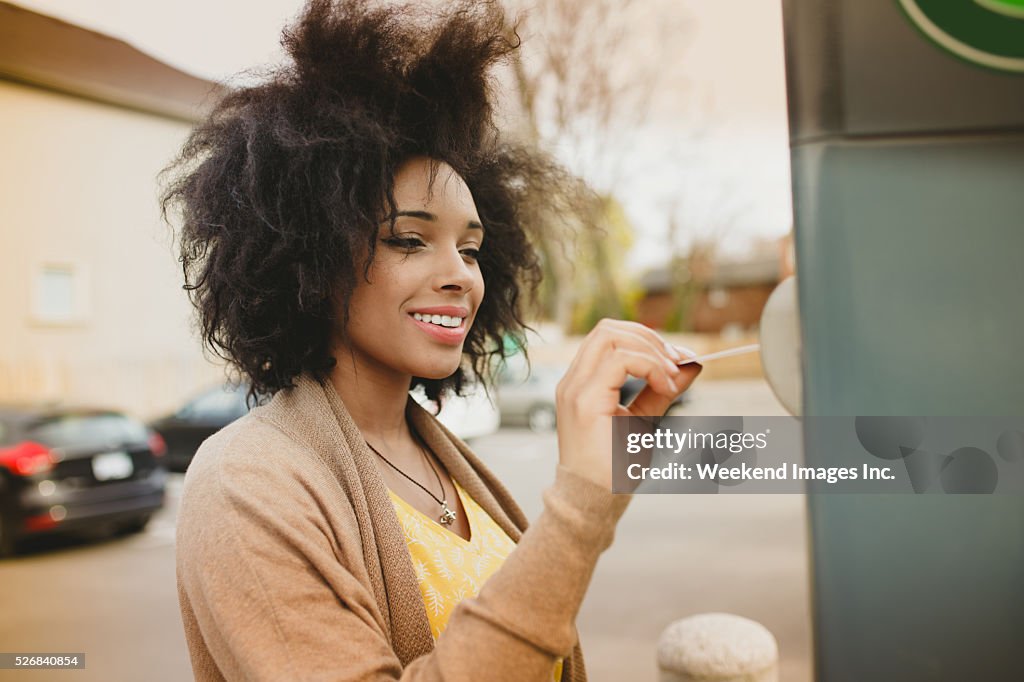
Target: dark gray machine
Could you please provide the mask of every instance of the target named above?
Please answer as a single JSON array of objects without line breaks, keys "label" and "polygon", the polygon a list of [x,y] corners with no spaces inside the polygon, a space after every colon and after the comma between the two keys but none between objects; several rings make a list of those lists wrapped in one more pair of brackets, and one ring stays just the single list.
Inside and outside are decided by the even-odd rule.
[{"label": "dark gray machine", "polygon": [[[784,0],[797,260],[802,332],[804,415],[1024,415],[1024,0]],[[1024,678],[1024,497],[988,495],[821,495],[808,498],[813,540],[814,622],[817,679],[822,682],[1007,680]],[[828,444],[806,442],[809,464],[829,465]]]}]

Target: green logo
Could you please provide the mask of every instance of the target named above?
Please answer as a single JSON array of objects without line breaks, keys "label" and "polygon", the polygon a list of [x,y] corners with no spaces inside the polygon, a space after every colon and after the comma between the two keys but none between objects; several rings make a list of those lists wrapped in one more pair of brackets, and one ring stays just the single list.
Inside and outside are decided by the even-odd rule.
[{"label": "green logo", "polygon": [[897,0],[905,13],[920,31],[940,47],[969,62],[1001,71],[1024,73],[1024,0]]}]

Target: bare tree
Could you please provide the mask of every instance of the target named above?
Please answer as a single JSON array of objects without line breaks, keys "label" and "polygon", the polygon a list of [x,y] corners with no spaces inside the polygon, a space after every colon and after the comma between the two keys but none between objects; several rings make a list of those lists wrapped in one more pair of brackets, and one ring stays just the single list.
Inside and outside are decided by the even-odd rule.
[{"label": "bare tree", "polygon": [[[565,329],[570,325],[577,292],[573,267],[574,253],[585,253],[596,268],[608,268],[614,260],[606,234],[607,210],[621,186],[631,148],[630,137],[646,121],[660,92],[681,87],[670,67],[679,61],[690,32],[689,18],[678,11],[668,12],[649,0],[506,0],[511,11],[520,17],[515,30],[524,43],[513,69],[524,137],[558,156],[595,191],[590,200],[577,205],[575,225],[553,223],[540,230],[539,244],[548,283],[542,291],[545,311]],[[615,277],[603,276],[598,291],[584,293],[606,301],[622,299]]]},{"label": "bare tree", "polygon": [[672,312],[665,321],[665,329],[672,331],[689,331],[692,308],[698,294],[711,273],[715,262],[719,259],[724,241],[751,208],[750,200],[730,184],[724,184],[711,194],[700,197],[699,201],[689,195],[694,193],[692,185],[684,182],[666,208],[669,221],[668,239],[669,259],[667,264],[672,300]]}]

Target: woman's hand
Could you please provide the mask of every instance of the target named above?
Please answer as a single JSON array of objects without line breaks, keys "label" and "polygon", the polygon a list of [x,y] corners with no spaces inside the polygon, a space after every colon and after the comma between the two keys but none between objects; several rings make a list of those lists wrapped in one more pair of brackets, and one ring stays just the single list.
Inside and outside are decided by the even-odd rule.
[{"label": "woman's hand", "polygon": [[[702,369],[700,364],[688,364],[680,367],[675,364],[689,356],[666,342],[656,333],[642,324],[618,320],[602,319],[585,338],[568,370],[557,386],[556,403],[560,463],[575,473],[610,489],[612,478],[612,416],[663,416],[676,397],[690,386]],[[630,375],[646,379],[647,385],[627,407],[619,404],[619,390]]]}]

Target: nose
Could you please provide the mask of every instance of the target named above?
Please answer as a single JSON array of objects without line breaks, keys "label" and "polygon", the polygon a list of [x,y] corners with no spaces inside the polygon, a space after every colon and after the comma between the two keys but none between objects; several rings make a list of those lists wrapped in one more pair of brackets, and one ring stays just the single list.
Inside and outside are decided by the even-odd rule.
[{"label": "nose", "polygon": [[476,267],[454,246],[444,249],[439,258],[438,268],[434,277],[434,289],[441,291],[457,291],[465,293],[472,290],[476,282]]}]

